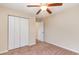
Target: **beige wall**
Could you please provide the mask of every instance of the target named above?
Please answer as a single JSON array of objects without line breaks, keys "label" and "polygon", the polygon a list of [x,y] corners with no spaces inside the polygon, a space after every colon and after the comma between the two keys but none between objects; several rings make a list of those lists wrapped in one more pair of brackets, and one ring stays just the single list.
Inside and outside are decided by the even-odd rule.
[{"label": "beige wall", "polygon": [[58,13],[52,15],[46,19],[45,20],[45,41],[49,42],[49,43],[57,45],[61,47],[66,48],[79,53],[79,5],[77,6],[75,6],[71,8],[67,9],[64,10]]},{"label": "beige wall", "polygon": [[[7,38],[8,37],[8,32],[7,31],[8,31],[8,15],[21,16],[21,17],[29,18],[27,14],[24,14],[18,11],[16,11],[6,8],[0,6],[0,53],[7,51],[7,48],[8,46],[7,45],[8,43],[7,43],[8,40]],[[29,42],[30,44],[32,43],[33,44],[35,40],[32,39],[32,38],[35,38],[34,36],[32,36],[34,33],[31,33],[31,31],[35,31],[35,29],[32,30],[33,27],[31,28],[31,26],[36,26],[34,25],[33,21],[29,20],[29,24],[32,24],[30,25],[29,29],[31,29],[29,35],[31,35],[30,37],[31,37],[31,38],[29,38],[30,40]],[[33,18],[33,20],[35,19]],[[31,39],[32,39],[32,42]],[[31,41],[31,43],[30,42]]]}]

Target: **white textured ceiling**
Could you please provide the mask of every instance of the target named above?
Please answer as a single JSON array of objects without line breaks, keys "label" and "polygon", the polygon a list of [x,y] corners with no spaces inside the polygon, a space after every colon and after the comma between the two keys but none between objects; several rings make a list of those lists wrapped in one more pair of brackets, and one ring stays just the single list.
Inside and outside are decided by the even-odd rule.
[{"label": "white textured ceiling", "polygon": [[[41,8],[37,7],[27,7],[27,5],[32,4],[40,4],[38,3],[0,3],[0,5],[8,8],[22,12],[27,14],[31,16],[32,16],[36,16],[35,13],[36,15],[36,12]],[[49,8],[52,12],[52,14],[55,13],[59,12],[67,8],[72,7],[76,5],[78,5],[78,3],[64,3],[63,6],[53,7],[49,7]],[[42,18],[43,17],[50,16],[49,12],[48,14],[47,11],[41,11],[39,14],[39,16],[38,14],[37,17]]]}]

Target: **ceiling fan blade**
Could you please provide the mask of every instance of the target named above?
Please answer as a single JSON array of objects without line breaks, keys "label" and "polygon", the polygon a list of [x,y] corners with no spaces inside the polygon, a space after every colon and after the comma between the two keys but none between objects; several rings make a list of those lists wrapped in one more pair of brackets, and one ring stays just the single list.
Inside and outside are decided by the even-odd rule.
[{"label": "ceiling fan blade", "polygon": [[51,6],[62,6],[64,4],[62,3],[51,3],[47,5],[50,7]]},{"label": "ceiling fan blade", "polygon": [[46,11],[50,14],[53,13],[48,9],[48,7]]},{"label": "ceiling fan blade", "polygon": [[40,7],[40,5],[27,5],[27,7]]},{"label": "ceiling fan blade", "polygon": [[41,8],[36,14],[37,15],[41,12]]}]

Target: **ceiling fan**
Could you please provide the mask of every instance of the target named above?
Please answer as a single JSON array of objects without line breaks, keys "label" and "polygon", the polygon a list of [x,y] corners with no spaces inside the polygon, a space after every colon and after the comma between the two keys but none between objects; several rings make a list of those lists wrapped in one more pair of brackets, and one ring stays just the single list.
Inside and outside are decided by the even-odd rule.
[{"label": "ceiling fan", "polygon": [[64,4],[62,3],[40,3],[40,5],[27,5],[27,7],[40,7],[40,8],[36,14],[37,16],[42,10],[46,10],[50,15],[52,12],[48,7],[58,6],[62,6]]}]

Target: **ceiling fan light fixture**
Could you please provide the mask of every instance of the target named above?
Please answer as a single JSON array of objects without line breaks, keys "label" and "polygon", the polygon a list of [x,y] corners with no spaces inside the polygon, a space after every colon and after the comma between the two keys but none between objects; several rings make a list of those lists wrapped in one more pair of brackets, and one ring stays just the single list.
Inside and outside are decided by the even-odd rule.
[{"label": "ceiling fan light fixture", "polygon": [[46,10],[47,8],[47,6],[41,6],[41,10]]}]

